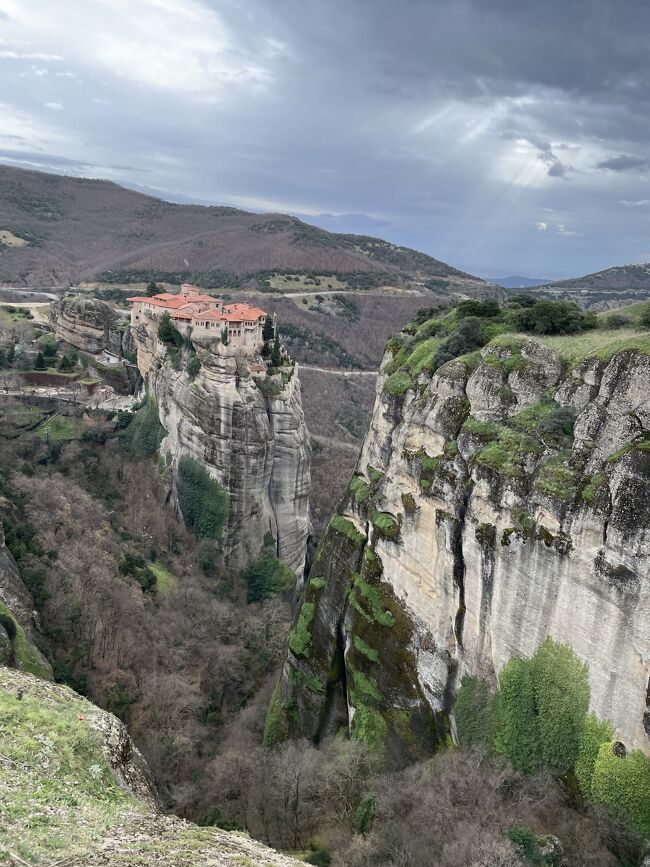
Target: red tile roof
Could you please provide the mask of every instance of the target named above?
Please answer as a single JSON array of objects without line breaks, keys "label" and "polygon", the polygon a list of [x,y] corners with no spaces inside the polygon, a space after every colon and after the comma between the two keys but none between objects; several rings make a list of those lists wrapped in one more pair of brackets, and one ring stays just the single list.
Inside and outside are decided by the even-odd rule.
[{"label": "red tile roof", "polygon": [[217,321],[221,321],[225,319],[225,316],[218,310],[211,309],[206,311],[196,312],[193,314],[193,318],[203,320]]},{"label": "red tile roof", "polygon": [[130,302],[143,302],[148,303],[154,306],[163,307],[169,309],[181,309],[187,306],[187,300],[175,296],[174,299],[161,299],[156,296],[151,297],[145,296],[137,296],[125,299]]}]

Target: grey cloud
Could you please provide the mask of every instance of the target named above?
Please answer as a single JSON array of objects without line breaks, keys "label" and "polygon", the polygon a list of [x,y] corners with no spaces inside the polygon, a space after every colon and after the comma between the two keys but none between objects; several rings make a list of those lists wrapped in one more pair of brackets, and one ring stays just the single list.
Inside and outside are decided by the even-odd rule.
[{"label": "grey cloud", "polygon": [[[0,97],[66,137],[51,144],[30,143],[27,131],[14,141],[5,130],[0,159],[29,159],[59,171],[94,174],[107,166],[122,182],[168,193],[177,201],[210,201],[317,214],[311,221],[328,229],[381,235],[471,270],[498,269],[512,273],[578,274],[639,257],[650,229],[649,209],[618,204],[643,200],[634,166],[609,165],[608,154],[644,154],[650,137],[650,58],[645,40],[650,28],[650,5],[644,0],[583,0],[524,3],[518,0],[331,0],[249,0],[245,3],[197,0],[223,18],[236,47],[251,56],[263,57],[270,79],[264,90],[225,89],[213,103],[197,105],[159,89],[140,87],[93,65],[92,33],[79,33],[89,50],[65,53],[67,65],[84,83],[65,77],[19,78],[19,62],[0,63]],[[56,40],[30,38],[30,50],[58,55]],[[538,231],[534,224],[549,211],[558,230]],[[65,112],[45,111],[44,102],[65,104]],[[287,49],[266,55],[269,39]],[[609,171],[606,188],[593,166]]]},{"label": "grey cloud", "polygon": [[600,162],[596,164],[596,168],[618,172],[622,172],[637,169],[644,169],[648,167],[648,160],[643,158],[627,155],[620,155],[620,156],[608,159]]}]

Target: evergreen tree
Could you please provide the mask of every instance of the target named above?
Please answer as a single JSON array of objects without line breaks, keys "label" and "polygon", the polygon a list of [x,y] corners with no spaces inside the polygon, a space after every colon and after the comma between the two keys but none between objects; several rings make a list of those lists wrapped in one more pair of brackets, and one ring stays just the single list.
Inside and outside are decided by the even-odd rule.
[{"label": "evergreen tree", "polygon": [[40,350],[37,354],[34,364],[34,370],[47,370],[47,365],[44,358],[43,354]]},{"label": "evergreen tree", "polygon": [[559,644],[548,637],[534,654],[531,661],[542,761],[545,767],[557,774],[563,774],[574,766],[577,759],[583,727],[589,704],[590,692],[587,676],[587,668],[567,645]]},{"label": "evergreen tree", "polygon": [[150,297],[154,296],[159,294],[160,290],[155,281],[151,280],[147,287],[146,294]]},{"label": "evergreen tree", "polygon": [[535,695],[530,660],[512,658],[504,668],[499,677],[499,719],[500,725],[495,737],[495,748],[506,755],[515,769],[528,773],[533,773],[539,770],[542,765],[538,722],[535,704]]},{"label": "evergreen tree", "polygon": [[13,366],[14,359],[15,355],[15,346],[12,342],[7,349],[6,357],[6,361],[8,366]]},{"label": "evergreen tree", "polygon": [[274,330],[272,318],[269,316],[267,316],[264,323],[262,333],[262,338],[265,343],[273,339],[274,337]]},{"label": "evergreen tree", "polygon": [[0,349],[0,369],[4,369],[8,366],[7,361],[6,355],[4,351],[5,350]]}]

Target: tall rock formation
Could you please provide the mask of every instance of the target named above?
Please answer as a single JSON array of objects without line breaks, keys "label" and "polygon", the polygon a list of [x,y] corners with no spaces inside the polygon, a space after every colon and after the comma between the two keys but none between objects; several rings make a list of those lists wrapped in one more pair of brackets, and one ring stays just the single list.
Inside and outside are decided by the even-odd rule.
[{"label": "tall rock formation", "polygon": [[230,506],[228,522],[219,546],[227,563],[237,568],[245,566],[259,553],[265,533],[270,532],[276,541],[277,554],[299,577],[303,573],[309,531],[310,445],[302,408],[299,375],[295,369],[286,382],[280,377],[252,376],[251,359],[239,351],[218,341],[192,337],[192,345],[201,363],[200,372],[193,378],[185,371],[182,359],[174,368],[169,350],[158,338],[155,325],[148,323],[133,329],[139,367],[147,390],[156,398],[161,422],[166,432],[160,454],[169,456],[174,481],[179,458],[185,454],[198,460],[228,493]]},{"label": "tall rock formation", "polygon": [[120,357],[124,351],[132,351],[131,337],[127,319],[124,315],[120,316],[109,304],[98,299],[81,295],[69,295],[63,297],[51,305],[50,316],[57,338],[86,353],[96,355],[107,350]]},{"label": "tall rock formation", "polygon": [[454,694],[464,672],[494,680],[510,657],[531,655],[547,635],[570,646],[588,664],[592,710],[613,722],[617,738],[650,754],[650,722],[647,711],[650,654],[650,357],[636,350],[600,352],[570,369],[555,351],[536,341],[504,336],[477,352],[449,362],[433,373],[423,370],[408,387],[385,387],[393,358],[388,351],[379,379],[373,417],[353,479],[323,539],[289,641],[290,650],[267,718],[267,742],[300,733],[316,740],[344,725],[400,762],[428,751],[448,733]]}]

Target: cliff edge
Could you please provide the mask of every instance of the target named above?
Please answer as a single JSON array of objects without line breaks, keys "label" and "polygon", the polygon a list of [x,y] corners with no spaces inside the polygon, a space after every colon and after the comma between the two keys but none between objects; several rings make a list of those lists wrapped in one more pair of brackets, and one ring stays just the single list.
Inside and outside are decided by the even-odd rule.
[{"label": "cliff edge", "polygon": [[[289,642],[289,651],[267,720],[267,742],[298,733],[317,740],[343,726],[400,762],[430,751],[439,741],[453,735],[453,699],[464,672],[494,681],[510,657],[531,655],[547,636],[569,645],[588,666],[592,710],[614,724],[617,738],[650,754],[648,699],[650,654],[650,356],[633,341],[617,342],[569,362],[556,347],[562,342],[503,334],[482,348],[432,369],[413,363],[410,378],[394,362],[409,337],[390,342],[378,383],[373,417],[353,479],[320,547]],[[410,344],[411,359],[422,353]]]}]

